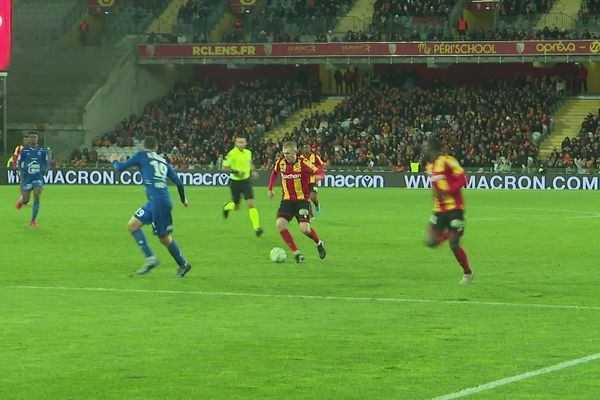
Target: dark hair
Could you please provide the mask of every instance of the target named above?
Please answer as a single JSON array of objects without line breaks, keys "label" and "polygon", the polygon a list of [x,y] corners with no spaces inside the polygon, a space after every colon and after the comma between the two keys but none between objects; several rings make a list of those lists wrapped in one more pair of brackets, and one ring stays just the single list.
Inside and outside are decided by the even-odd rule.
[{"label": "dark hair", "polygon": [[143,145],[145,149],[153,150],[158,148],[158,143],[157,139],[153,136],[146,136],[144,139]]},{"label": "dark hair", "polygon": [[443,144],[440,139],[434,136],[432,136],[428,139],[427,144],[427,149],[433,151],[442,151],[443,149]]}]

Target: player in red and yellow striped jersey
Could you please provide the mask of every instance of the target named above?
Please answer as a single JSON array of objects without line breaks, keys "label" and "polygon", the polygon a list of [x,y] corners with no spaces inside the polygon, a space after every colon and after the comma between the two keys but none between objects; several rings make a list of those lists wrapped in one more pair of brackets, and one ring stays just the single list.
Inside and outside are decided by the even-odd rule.
[{"label": "player in red and yellow striped jersey", "polygon": [[283,146],[283,156],[278,159],[272,172],[268,188],[268,195],[272,200],[275,196],[273,190],[278,175],[281,179],[282,193],[282,200],[277,213],[276,225],[282,238],[294,254],[296,262],[300,263],[304,261],[304,257],[296,245],[288,229],[288,224],[293,218],[297,219],[301,231],[315,242],[321,259],[327,257],[323,242],[319,237],[317,233],[310,225],[310,205],[309,201],[310,191],[310,177],[314,176],[317,180],[323,177],[322,171],[302,155],[298,156],[297,151],[297,145],[293,142],[286,142]]},{"label": "player in red and yellow striped jersey", "polygon": [[463,278],[459,283],[463,285],[470,284],[473,278],[473,274],[465,251],[460,245],[460,239],[463,235],[465,222],[464,217],[464,201],[461,190],[467,183],[466,173],[454,157],[442,154],[443,145],[439,139],[432,137],[428,141],[426,150],[429,162],[426,169],[429,176],[433,193],[433,214],[430,219],[430,228],[426,240],[426,245],[430,247],[436,247],[447,240],[458,262],[463,269]]},{"label": "player in red and yellow striped jersey", "polygon": [[[320,169],[324,169],[324,163],[320,157],[317,152],[316,146],[305,145],[303,149],[303,153],[306,158],[316,167]],[[315,206],[315,211],[316,215],[312,216],[312,219],[316,219],[316,218],[320,213],[320,203],[318,199],[318,187],[317,182],[315,176],[311,176],[309,184],[310,195],[310,199]]]}]

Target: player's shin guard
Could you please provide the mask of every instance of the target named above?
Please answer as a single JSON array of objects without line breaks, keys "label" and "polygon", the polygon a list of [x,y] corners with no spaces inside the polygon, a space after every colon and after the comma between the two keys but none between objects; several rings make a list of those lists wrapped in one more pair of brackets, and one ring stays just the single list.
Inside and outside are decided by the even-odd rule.
[{"label": "player's shin guard", "polygon": [[248,211],[249,216],[252,226],[255,231],[260,228],[260,222],[258,210],[255,208],[249,208]]},{"label": "player's shin guard", "polygon": [[235,208],[235,203],[233,202],[229,202],[225,204],[223,208],[226,211],[233,211]]},{"label": "player's shin guard", "polygon": [[186,261],[181,252],[175,240],[172,240],[170,246],[169,244],[168,249],[170,253],[174,259],[176,261],[177,265],[182,266],[186,263]]},{"label": "player's shin guard", "polygon": [[468,258],[466,253],[462,247],[457,248],[459,249],[454,250],[454,254],[456,259],[462,267],[465,274],[471,274],[472,272],[469,265]]},{"label": "player's shin guard", "polygon": [[319,244],[321,240],[319,236],[316,231],[312,228],[311,229],[310,233],[305,233],[306,235],[307,236],[313,240],[316,244]]},{"label": "player's shin guard", "polygon": [[298,248],[295,243],[288,229],[283,229],[285,230],[280,230],[280,234],[285,243],[286,243],[292,252],[297,252]]},{"label": "player's shin guard", "polygon": [[38,200],[34,200],[34,202],[32,210],[32,217],[31,221],[33,222],[36,220],[40,207],[40,203]]},{"label": "player's shin guard", "polygon": [[151,257],[154,255],[153,251],[152,251],[147,242],[146,237],[142,230],[140,229],[139,229],[132,232],[131,233],[135,240],[138,245],[144,254],[146,258]]}]

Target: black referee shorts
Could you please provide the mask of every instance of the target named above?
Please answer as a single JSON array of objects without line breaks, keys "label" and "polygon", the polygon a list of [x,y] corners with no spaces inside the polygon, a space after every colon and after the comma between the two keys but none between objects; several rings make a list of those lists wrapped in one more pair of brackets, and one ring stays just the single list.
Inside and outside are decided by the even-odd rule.
[{"label": "black referee shorts", "polygon": [[246,200],[254,199],[254,194],[252,186],[249,179],[241,180],[234,180],[230,180],[230,185],[232,196],[232,200],[235,204],[239,204],[242,194]]}]

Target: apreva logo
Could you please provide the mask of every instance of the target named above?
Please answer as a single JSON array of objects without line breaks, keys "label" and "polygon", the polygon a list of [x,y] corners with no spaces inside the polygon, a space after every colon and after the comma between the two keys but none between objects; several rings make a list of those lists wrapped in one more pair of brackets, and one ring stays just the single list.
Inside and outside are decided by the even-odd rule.
[{"label": "apreva logo", "polygon": [[327,187],[350,188],[385,188],[385,178],[381,175],[342,175],[328,174],[319,184],[320,186]]}]

